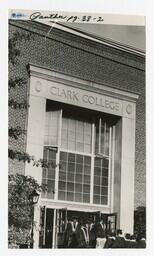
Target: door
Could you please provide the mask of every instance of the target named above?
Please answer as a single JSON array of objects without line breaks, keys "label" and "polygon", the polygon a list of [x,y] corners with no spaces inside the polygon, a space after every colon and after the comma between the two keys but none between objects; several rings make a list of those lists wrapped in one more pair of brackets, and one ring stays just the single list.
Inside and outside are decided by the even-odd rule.
[{"label": "door", "polygon": [[56,218],[55,222],[56,220],[55,229],[55,247],[53,248],[63,248],[64,240],[64,232],[66,228],[67,224],[67,208],[63,208],[61,209],[57,209],[56,212]]},{"label": "door", "polygon": [[39,248],[52,248],[53,246],[53,237],[54,219],[54,209],[49,209],[44,206],[44,207],[41,208],[40,224],[39,241]]},{"label": "door", "polygon": [[117,213],[112,213],[114,214],[107,214],[106,217],[106,225],[107,231],[112,232],[116,232],[116,230],[117,226],[116,228],[117,220]]},{"label": "door", "polygon": [[44,206],[40,208],[40,222],[39,227],[40,225],[39,234],[39,248],[44,248],[45,246],[45,234],[46,218],[46,207]]}]

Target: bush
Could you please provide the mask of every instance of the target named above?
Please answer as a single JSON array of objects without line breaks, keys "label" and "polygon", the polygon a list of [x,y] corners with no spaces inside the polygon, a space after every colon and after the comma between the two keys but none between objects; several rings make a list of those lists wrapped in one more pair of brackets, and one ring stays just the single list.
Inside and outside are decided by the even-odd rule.
[{"label": "bush", "polygon": [[33,217],[33,206],[30,202],[29,199],[31,194],[34,190],[39,191],[41,191],[41,187],[34,178],[33,178],[29,176],[25,176],[20,174],[16,174],[14,175],[9,175],[8,192],[8,223],[9,227],[8,236],[9,247],[14,248],[19,246],[22,244],[29,244],[31,241],[31,231],[33,224],[34,226]]}]

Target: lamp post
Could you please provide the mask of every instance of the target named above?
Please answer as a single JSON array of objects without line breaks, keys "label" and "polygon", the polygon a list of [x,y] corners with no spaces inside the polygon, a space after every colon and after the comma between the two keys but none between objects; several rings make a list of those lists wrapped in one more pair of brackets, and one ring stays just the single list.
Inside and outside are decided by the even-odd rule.
[{"label": "lamp post", "polygon": [[33,248],[33,228],[34,214],[34,208],[37,203],[38,203],[39,197],[40,196],[38,192],[35,190],[33,190],[29,197],[29,201],[32,206],[32,221],[31,226],[32,224],[31,237],[31,242],[32,240],[30,247],[31,248]]}]

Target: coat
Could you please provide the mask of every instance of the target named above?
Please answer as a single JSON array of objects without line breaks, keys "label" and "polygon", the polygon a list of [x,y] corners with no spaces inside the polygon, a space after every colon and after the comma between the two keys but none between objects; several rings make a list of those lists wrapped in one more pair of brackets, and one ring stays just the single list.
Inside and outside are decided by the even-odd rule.
[{"label": "coat", "polygon": [[117,236],[115,240],[112,245],[112,248],[126,248],[125,241],[124,237]]},{"label": "coat", "polygon": [[95,227],[93,224],[89,230],[89,247],[91,248],[95,248],[96,246],[96,236]]},{"label": "coat", "polygon": [[108,237],[105,243],[104,248],[109,249],[107,248],[112,248],[113,242],[114,244],[114,239],[110,237]]},{"label": "coat", "polygon": [[104,224],[99,223],[95,225],[95,230],[96,238],[105,238],[106,234],[105,230],[105,226],[102,225]]},{"label": "coat", "polygon": [[[77,240],[78,248],[88,248],[89,246],[89,238],[88,229],[86,234],[85,230],[84,232],[84,227],[81,227],[77,230],[76,235]],[[88,237],[88,241],[87,242],[86,237]],[[88,234],[88,236],[85,235]]]},{"label": "coat", "polygon": [[79,223],[76,224],[76,228],[74,230],[73,224],[72,222],[68,222],[66,229],[64,233],[64,248],[70,248],[68,247],[74,248],[74,247],[76,243],[76,247],[77,247],[76,234],[77,230],[79,227]]}]

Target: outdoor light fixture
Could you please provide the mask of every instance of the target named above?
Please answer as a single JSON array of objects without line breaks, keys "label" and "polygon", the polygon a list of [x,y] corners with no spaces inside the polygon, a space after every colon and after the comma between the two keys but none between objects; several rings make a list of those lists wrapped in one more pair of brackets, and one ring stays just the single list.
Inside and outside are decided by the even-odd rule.
[{"label": "outdoor light fixture", "polygon": [[39,194],[36,190],[32,190],[34,191],[30,194],[29,199],[29,201],[33,204],[39,203],[38,202],[39,198]]}]

